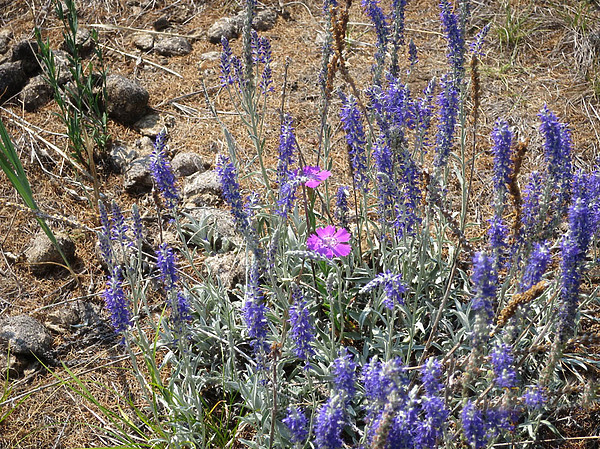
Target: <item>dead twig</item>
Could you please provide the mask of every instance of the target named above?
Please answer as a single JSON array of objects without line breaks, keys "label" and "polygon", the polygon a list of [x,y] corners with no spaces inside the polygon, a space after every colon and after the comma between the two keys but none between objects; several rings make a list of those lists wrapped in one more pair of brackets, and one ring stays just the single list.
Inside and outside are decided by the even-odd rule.
[{"label": "dead twig", "polygon": [[126,31],[139,32],[149,34],[166,36],[173,37],[181,37],[189,39],[199,39],[203,36],[199,34],[193,35],[186,35],[182,34],[150,30],[135,28],[124,26],[101,24],[93,23],[95,24],[87,24],[86,26],[102,29],[109,30],[121,30]]},{"label": "dead twig", "polygon": [[146,63],[154,67],[158,68],[182,79],[184,79],[183,75],[179,74],[179,73],[160,65],[149,60],[145,59],[140,55],[136,55],[119,50],[104,44],[98,43],[99,46],[104,49],[115,52],[124,56],[126,56],[136,60],[137,61]]}]

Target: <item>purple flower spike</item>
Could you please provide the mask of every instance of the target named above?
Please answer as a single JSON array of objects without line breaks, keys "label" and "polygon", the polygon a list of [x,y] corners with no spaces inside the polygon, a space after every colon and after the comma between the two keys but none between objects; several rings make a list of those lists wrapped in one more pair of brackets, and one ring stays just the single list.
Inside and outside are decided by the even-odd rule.
[{"label": "purple flower spike", "polygon": [[478,449],[485,447],[487,445],[488,439],[486,435],[486,428],[487,428],[483,414],[481,410],[477,409],[474,403],[468,400],[461,413],[461,420],[465,438],[473,448]]},{"label": "purple flower spike", "polygon": [[129,239],[127,235],[127,232],[129,228],[122,213],[120,208],[117,203],[113,201],[112,206],[112,219],[111,236],[111,240],[120,242],[121,243],[129,243]]},{"label": "purple flower spike", "polygon": [[502,192],[502,201],[504,198],[504,193],[506,190],[506,184],[510,182],[510,176],[512,172],[511,161],[511,152],[512,134],[506,121],[501,120],[497,120],[491,135],[494,144],[492,150],[494,157],[494,173],[493,180],[494,186],[497,192]]},{"label": "purple flower spike", "polygon": [[351,248],[347,242],[349,241],[351,236],[346,229],[342,228],[337,230],[334,226],[329,225],[325,227],[317,228],[316,233],[310,236],[307,241],[307,245],[308,249],[316,252],[328,258],[346,256],[350,254]]},{"label": "purple flower spike", "polygon": [[305,183],[306,187],[315,188],[319,185],[325,180],[331,176],[331,172],[326,170],[321,170],[320,166],[307,166],[303,168],[303,175],[308,179]]},{"label": "purple flower spike", "polygon": [[258,267],[255,262],[250,269],[247,282],[243,310],[244,321],[246,323],[248,334],[251,339],[250,343],[255,353],[259,355],[263,352],[267,350],[268,346],[266,342],[268,328],[268,324],[266,315],[267,311],[259,284],[259,278]]},{"label": "purple flower spike", "polygon": [[456,76],[461,76],[464,71],[464,63],[465,43],[463,31],[459,23],[460,22],[458,16],[452,12],[452,8],[448,0],[440,0],[440,7],[441,11],[440,13],[441,21],[443,25],[447,41],[447,56],[450,64],[453,68]]},{"label": "purple flower spike", "polygon": [[566,124],[560,123],[556,115],[545,106],[538,115],[541,121],[540,130],[545,140],[544,147],[545,159],[548,165],[548,172],[551,184],[557,187],[558,193],[554,198],[558,213],[561,214],[566,211],[566,206],[569,199],[571,182],[573,178],[572,167],[572,145],[570,133]]},{"label": "purple flower spike", "polygon": [[591,201],[587,187],[589,177],[580,172],[576,174],[574,181],[573,196],[572,203],[569,207],[569,230],[561,242],[561,252],[562,256],[561,267],[562,274],[560,295],[561,303],[559,313],[558,333],[560,341],[564,342],[572,335],[579,304],[580,285],[586,261],[585,257],[592,238],[592,212],[589,205]]},{"label": "purple flower spike", "polygon": [[363,0],[362,5],[366,13],[370,18],[374,25],[377,38],[377,47],[379,52],[383,55],[385,54],[386,46],[388,41],[389,27],[386,20],[386,17],[381,8],[378,0]]},{"label": "purple flower spike", "polygon": [[294,302],[289,311],[289,320],[291,325],[290,336],[294,343],[296,356],[300,359],[306,361],[306,368],[309,368],[308,360],[315,352],[311,344],[314,339],[314,328],[310,318],[310,313],[306,299],[304,297],[300,288],[295,285],[292,290],[292,297]]},{"label": "purple flower spike", "polygon": [[548,246],[544,243],[536,243],[530,255],[529,260],[523,274],[521,285],[521,290],[526,291],[541,280],[551,259],[551,255]]},{"label": "purple flower spike", "polygon": [[523,400],[526,406],[530,408],[535,410],[539,409],[543,406],[547,399],[545,392],[543,388],[539,386],[529,386],[523,396]]},{"label": "purple flower spike", "polygon": [[342,394],[346,401],[350,401],[354,396],[356,391],[355,382],[355,373],[357,365],[353,360],[352,354],[350,353],[344,348],[341,352],[339,357],[333,362],[333,373],[335,389],[337,393]]},{"label": "purple flower spike", "polygon": [[473,270],[472,279],[475,289],[475,296],[472,305],[473,310],[482,311],[486,317],[486,321],[491,321],[493,314],[493,307],[492,303],[496,296],[497,282],[497,274],[494,268],[494,263],[493,258],[481,252],[475,254],[473,262]]},{"label": "purple flower spike", "polygon": [[98,204],[99,208],[99,211],[101,227],[100,231],[97,233],[99,241],[101,254],[104,261],[108,264],[112,264],[114,256],[112,248],[110,241],[112,232],[112,226],[109,220],[106,208],[101,200]]},{"label": "purple flower spike", "polygon": [[341,111],[341,119],[346,135],[346,140],[348,145],[352,168],[354,181],[357,188],[366,192],[368,189],[369,180],[367,172],[367,159],[365,147],[367,141],[364,130],[362,116],[359,110],[357,102],[355,98],[351,96],[346,97],[341,93],[343,104]]},{"label": "purple flower spike", "polygon": [[344,404],[342,399],[338,394],[328,400],[320,409],[318,415],[315,425],[315,445],[317,449],[337,449],[342,448],[343,442],[340,436],[342,430],[345,424]]},{"label": "purple flower spike", "polygon": [[448,417],[449,413],[441,396],[443,389],[443,385],[439,379],[441,376],[441,364],[439,361],[429,358],[421,371],[421,377],[425,392],[421,400],[421,404],[425,414],[424,419],[417,424],[416,447],[429,448],[436,447],[436,443],[442,436],[444,427]]},{"label": "purple flower spike", "polygon": [[179,200],[179,196],[175,181],[175,177],[171,169],[170,163],[167,158],[164,149],[165,145],[164,141],[165,137],[164,131],[161,131],[156,137],[153,151],[150,157],[150,169],[157,187],[161,193],[169,209],[173,209]]},{"label": "purple flower spike", "polygon": [[296,143],[296,139],[294,134],[294,130],[292,126],[292,117],[286,114],[283,119],[281,127],[279,151],[279,157],[277,171],[277,179],[280,186],[285,183],[290,176],[291,168],[290,168],[294,161],[294,154],[297,149]]},{"label": "purple flower spike", "polygon": [[339,186],[336,196],[336,200],[335,217],[341,227],[348,229],[349,227],[349,215],[348,196],[349,194],[347,186]]},{"label": "purple flower spike", "polygon": [[438,130],[436,140],[436,157],[434,161],[434,165],[437,169],[445,167],[447,163],[453,142],[457,120],[459,105],[459,96],[455,82],[448,74],[442,75],[441,84],[442,91],[438,97],[438,104],[440,105]]},{"label": "purple flower spike", "polygon": [[113,269],[109,277],[107,287],[104,293],[104,298],[106,306],[110,314],[113,327],[117,333],[122,333],[127,330],[132,321],[123,289],[123,277],[120,267],[116,266]]},{"label": "purple flower spike", "polygon": [[497,385],[501,388],[506,388],[510,389],[516,387],[516,374],[514,366],[514,358],[511,351],[511,347],[504,343],[499,343],[494,349],[491,354],[491,361],[494,369],[496,385]]},{"label": "purple flower spike", "polygon": [[174,254],[172,248],[168,247],[166,243],[160,245],[157,255],[157,267],[159,268],[160,278],[167,290],[172,289],[179,279],[177,272],[176,259]]},{"label": "purple flower spike", "polygon": [[294,443],[303,444],[308,437],[308,420],[303,410],[293,407],[289,407],[287,411],[289,415],[281,421],[289,428],[291,436],[291,441]]},{"label": "purple flower spike", "polygon": [[237,177],[237,171],[233,163],[226,156],[219,156],[217,164],[217,171],[223,190],[223,197],[230,206],[233,214],[237,229],[243,234],[247,234],[249,227],[249,217],[244,207],[244,202],[241,195],[240,186]]},{"label": "purple flower spike", "polygon": [[379,285],[383,285],[385,296],[383,303],[390,310],[392,310],[396,304],[400,305],[404,304],[404,299],[401,295],[407,291],[406,287],[402,282],[402,278],[401,274],[394,274],[388,270],[387,271],[378,275],[365,285],[360,291],[360,293],[366,293],[372,290]]},{"label": "purple flower spike", "polygon": [[223,36],[221,37],[222,51],[220,57],[221,74],[220,77],[221,83],[223,87],[233,84],[234,80],[232,74],[232,51],[228,40]]}]

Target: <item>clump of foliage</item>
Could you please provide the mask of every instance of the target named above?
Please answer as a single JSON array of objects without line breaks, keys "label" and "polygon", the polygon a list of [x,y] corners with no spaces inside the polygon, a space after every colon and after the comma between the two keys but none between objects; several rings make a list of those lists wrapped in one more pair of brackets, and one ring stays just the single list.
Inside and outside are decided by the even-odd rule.
[{"label": "clump of foliage", "polygon": [[[586,257],[599,229],[600,173],[574,169],[570,131],[547,106],[539,114],[545,165],[530,175],[523,193],[518,185],[525,146],[501,117],[491,133],[493,172],[489,182],[493,189],[487,221],[476,222],[470,207],[476,154],[468,153],[469,114],[477,118],[479,88],[476,68],[488,26],[475,38],[469,51],[465,31],[469,1],[454,9],[447,0],[440,1],[440,17],[447,40],[448,72],[437,82],[433,79],[421,95],[413,93],[399,64],[403,47],[410,58],[410,71],[419,69],[416,49],[404,39],[404,0],[393,1],[393,10],[387,15],[375,0],[364,0],[363,5],[375,28],[377,43],[372,85],[360,92],[344,63],[347,5],[326,0],[324,11],[330,27],[319,80],[322,91],[320,142],[313,155],[306,152],[294,136],[293,119],[282,111],[278,165],[270,168],[265,162],[266,97],[272,94],[270,42],[250,30],[254,4],[249,0],[242,56],[234,56],[227,40],[222,41],[221,79],[248,130],[260,167],[254,172],[250,161],[243,161],[234,137],[223,127],[230,154],[220,156],[216,170],[240,240],[225,247],[211,247],[212,238],[200,246],[189,243],[208,234],[203,225],[186,223],[161,136],[157,139],[152,166],[165,214],[177,229],[181,245],[176,250],[162,243],[156,250],[153,274],[145,270],[143,225],[135,208],[129,225],[117,205],[103,211],[100,244],[109,272],[105,301],[125,350],[132,354],[133,370],[150,407],[142,413],[146,438],[134,424],[114,434],[135,447],[227,447],[237,440],[250,447],[485,448],[497,443],[535,439],[542,426],[549,426],[555,409],[587,402],[594,389],[584,371],[593,361],[573,351],[580,338],[577,323],[596,291],[584,294],[581,288],[587,269],[596,262]],[[215,253],[231,250],[245,261],[245,281],[232,288],[208,270],[189,274],[200,251]],[[353,177],[345,181],[332,165],[333,129],[340,123]],[[158,320],[146,300],[151,289],[163,296],[165,307]],[[260,178],[264,190],[246,196],[245,176]],[[488,231],[484,240],[470,241],[465,229],[477,226]],[[333,91],[336,75],[347,89]],[[226,426],[214,424],[224,403],[228,410],[219,414]],[[466,62],[471,60],[471,79],[466,79]],[[333,112],[336,97],[340,99],[339,115]],[[191,268],[184,273],[179,269],[183,262]]]}]

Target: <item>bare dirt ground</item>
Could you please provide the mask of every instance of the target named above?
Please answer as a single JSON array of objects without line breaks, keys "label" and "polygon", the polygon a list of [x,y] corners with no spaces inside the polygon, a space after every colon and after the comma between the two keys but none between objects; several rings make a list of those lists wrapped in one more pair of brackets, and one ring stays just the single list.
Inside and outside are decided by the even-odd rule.
[{"label": "bare dirt ground", "polygon": [[[474,0],[467,38],[472,38],[488,21],[493,23],[481,64],[481,114],[477,132],[481,155],[476,162],[478,174],[474,180],[473,211],[489,196],[491,187],[482,183],[491,168],[489,133],[497,117],[506,118],[522,140],[530,140],[523,171],[528,174],[542,160],[537,114],[545,103],[572,128],[577,167],[592,167],[600,154],[600,8],[597,3],[574,0],[555,2],[538,0],[502,1]],[[213,164],[216,153],[225,149],[220,126],[215,122],[204,100],[202,82],[210,89],[211,99],[234,134],[239,129],[225,93],[211,88],[219,85],[218,61],[202,61],[201,55],[221,48],[208,42],[204,34],[217,18],[237,13],[243,6],[232,0],[222,2],[109,0],[79,2],[80,26],[110,25],[114,28],[97,28],[110,72],[138,80],[150,92],[150,105],[162,115],[175,118],[169,130],[169,146],[173,152],[194,151]],[[56,363],[50,370],[32,369],[20,378],[6,380],[0,403],[0,415],[13,411],[0,425],[0,447],[31,448],[61,448],[110,446],[112,441],[104,436],[105,419],[96,407],[60,383],[67,376],[63,362],[89,384],[100,403],[114,410],[127,410],[127,400],[136,401],[136,391],[116,341],[106,336],[100,321],[93,330],[53,332]],[[20,256],[39,229],[33,217],[8,203],[21,202],[2,174],[0,177],[0,318],[27,313],[44,321],[49,313],[81,298],[101,306],[104,275],[94,251],[95,234],[58,221],[52,223],[55,229],[63,229],[75,239],[79,285],[63,271],[36,276]],[[273,29],[259,33],[272,41],[276,92],[266,126],[272,131],[267,145],[271,161],[276,157],[279,122],[279,95],[285,61],[289,58],[287,110],[294,118],[299,142],[309,156],[318,136],[318,100],[317,75],[320,66],[319,37],[324,25],[319,2],[265,2],[282,13]],[[56,117],[57,107],[54,101],[35,112],[26,113],[17,100],[1,106],[0,115],[17,145],[40,209],[52,216],[65,217],[94,229],[98,224],[95,212],[82,197],[84,191],[68,163],[46,146],[39,136],[65,150],[67,142],[64,127]],[[445,47],[436,0],[414,0],[407,3],[406,38],[413,39],[419,51],[419,62],[409,81],[412,92],[419,93],[433,75],[438,77],[446,70]],[[32,38],[37,25],[54,46],[59,47],[62,33],[49,0],[0,0],[0,29],[8,29],[15,35],[12,43]],[[348,68],[360,86],[368,86],[375,37],[359,4],[354,4],[348,34]],[[166,58],[138,51],[131,42],[134,29],[153,30],[153,23],[164,16],[171,25],[162,32],[192,36],[193,51],[185,56]],[[576,439],[598,434],[600,423],[595,412],[567,413],[557,424],[565,436],[575,439],[565,442],[548,442],[546,447],[597,448],[596,440]],[[121,176],[99,167],[103,193],[127,210],[134,201],[148,210],[149,198],[132,197],[123,191]],[[132,147],[140,135],[136,130],[110,122],[111,138]],[[343,145],[339,144],[339,170],[346,166]],[[588,346],[580,350],[598,354],[598,347]],[[239,52],[239,40],[232,42],[233,52]],[[55,162],[40,156],[47,151]]]}]

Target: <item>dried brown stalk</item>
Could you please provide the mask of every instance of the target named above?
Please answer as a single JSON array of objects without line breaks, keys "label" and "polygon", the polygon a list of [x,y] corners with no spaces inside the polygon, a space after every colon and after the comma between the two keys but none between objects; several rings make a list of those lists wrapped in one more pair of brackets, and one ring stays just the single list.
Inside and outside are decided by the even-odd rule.
[{"label": "dried brown stalk", "polygon": [[542,280],[530,288],[526,292],[515,294],[508,303],[501,311],[497,319],[497,329],[503,327],[507,322],[516,312],[519,306],[531,302],[543,294],[548,285],[547,281]]},{"label": "dried brown stalk", "polygon": [[517,238],[520,231],[521,223],[521,212],[522,200],[521,191],[517,181],[518,176],[520,172],[523,160],[528,147],[529,140],[518,142],[513,161],[513,168],[509,185],[509,191],[513,200],[513,205],[515,212],[515,218],[513,224],[513,238]]}]

